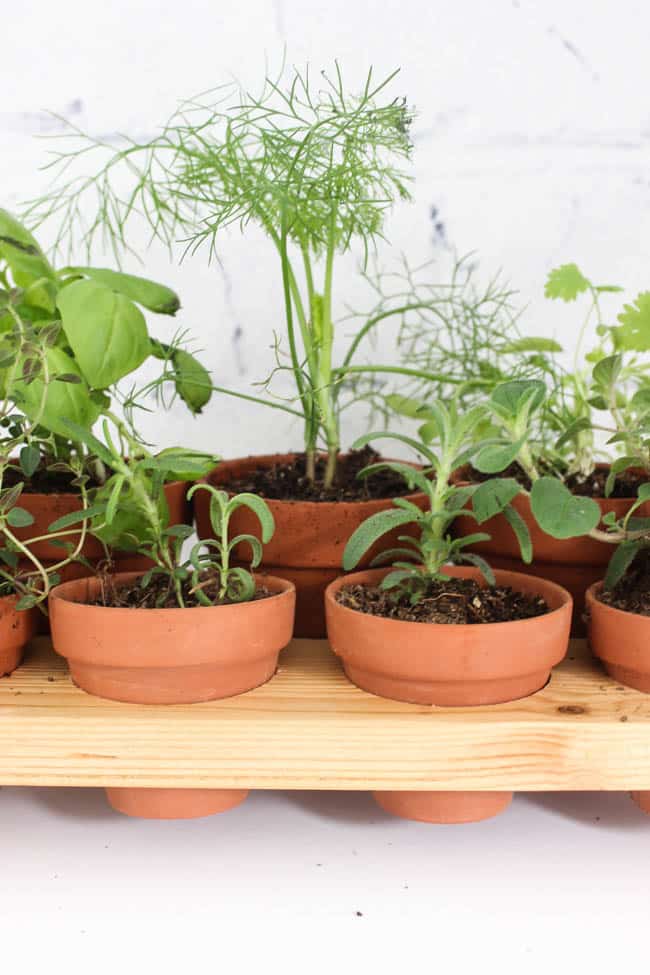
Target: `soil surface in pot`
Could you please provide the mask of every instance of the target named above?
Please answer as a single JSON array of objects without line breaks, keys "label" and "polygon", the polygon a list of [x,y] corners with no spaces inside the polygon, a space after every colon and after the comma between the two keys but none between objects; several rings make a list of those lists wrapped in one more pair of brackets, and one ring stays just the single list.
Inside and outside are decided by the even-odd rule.
[{"label": "soil surface in pot", "polygon": [[[153,576],[147,586],[143,588],[138,580],[128,585],[117,586],[110,575],[100,574],[101,591],[99,597],[88,605],[117,608],[149,609],[178,608],[175,593],[167,577],[159,574]],[[216,601],[218,583],[217,576],[213,573],[205,573],[200,580],[201,588],[211,601],[215,600],[214,605],[231,605],[236,601],[229,599]],[[202,606],[193,591],[194,583],[189,579],[182,583],[183,600],[186,608],[193,608]],[[277,594],[262,586],[258,586],[250,602],[272,597]]]},{"label": "soil surface in pot", "polygon": [[650,553],[643,552],[638,555],[621,580],[609,590],[603,589],[595,595],[598,600],[613,608],[645,616],[650,616]]},{"label": "soil surface in pot", "polygon": [[[588,497],[597,499],[606,497],[605,489],[608,473],[607,469],[595,469],[586,479],[582,479],[577,475],[573,475],[567,479],[566,485],[574,495]],[[610,498],[625,499],[636,497],[639,486],[648,482],[648,478],[644,473],[632,471],[625,471],[617,476]],[[486,474],[478,471],[471,467],[469,471],[469,480],[474,483],[481,483],[495,477],[512,477],[528,491],[531,487],[531,481],[518,463],[513,463],[498,475]]]},{"label": "soil surface in pot", "polygon": [[357,475],[364,467],[381,461],[382,457],[368,446],[358,451],[352,451],[339,458],[335,485],[326,489],[323,484],[326,462],[325,456],[318,456],[316,463],[316,480],[312,482],[306,478],[306,458],[304,453],[297,454],[292,462],[275,465],[269,468],[262,467],[239,479],[227,482],[230,493],[249,492],[258,494],[268,499],[321,502],[344,501],[360,501],[372,499],[387,499],[413,493],[399,474],[389,470],[380,471],[367,478],[358,479]]},{"label": "soil surface in pot", "polygon": [[402,621],[450,624],[477,624],[506,622],[537,617],[549,612],[549,608],[543,597],[524,593],[505,586],[481,586],[476,580],[455,578],[445,581],[431,581],[425,594],[418,602],[412,605],[408,594],[399,594],[382,589],[378,586],[352,585],[345,586],[336,593],[335,599],[343,605],[359,612]]},{"label": "soil surface in pot", "polygon": [[[48,495],[63,494],[80,494],[80,488],[76,482],[76,475],[69,471],[48,470],[45,466],[40,467],[27,479],[19,467],[11,465],[6,468],[4,480],[4,487],[10,487],[23,482],[23,493]],[[87,487],[95,487],[99,485],[91,479]],[[107,477],[111,475],[111,471],[107,469]]]}]

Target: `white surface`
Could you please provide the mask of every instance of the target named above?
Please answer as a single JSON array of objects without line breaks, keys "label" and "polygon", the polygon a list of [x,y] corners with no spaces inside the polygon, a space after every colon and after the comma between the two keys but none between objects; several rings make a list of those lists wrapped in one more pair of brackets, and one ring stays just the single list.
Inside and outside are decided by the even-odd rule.
[{"label": "white surface", "polygon": [[146,822],[124,818],[108,809],[100,790],[4,789],[0,793],[0,946],[2,971],[16,975],[41,971],[146,973],[253,972],[311,973],[389,971],[468,973],[500,971],[501,975],[578,972],[592,974],[641,970],[647,958],[650,822],[623,793],[522,794],[504,815],[477,825],[442,827],[400,821],[380,811],[366,793],[255,793],[240,807],[220,816],[187,822]]},{"label": "white surface", "polygon": [[[59,112],[96,135],[152,135],[181,99],[225,81],[231,72],[257,88],[267,60],[276,69],[285,44],[289,63],[311,62],[313,76],[338,56],[347,76],[358,80],[372,63],[380,76],[403,66],[394,90],[415,105],[415,203],[399,207],[387,228],[395,249],[379,252],[384,265],[403,248],[414,263],[439,257],[441,279],[451,248],[462,254],[475,250],[486,277],[501,267],[529,305],[523,328],[560,337],[569,347],[582,316],[581,310],[546,303],[542,297],[544,277],[554,264],[575,259],[595,280],[621,283],[633,293],[650,285],[646,241],[650,232],[650,60],[647,55],[650,6],[642,0],[371,0],[249,0],[239,3],[157,0],[32,0],[12,7],[8,29],[16,42],[4,44],[0,64],[3,98],[0,108],[0,205],[11,206],[44,188],[48,178],[39,170],[51,145],[34,137],[58,131],[46,111]],[[193,331],[217,382],[248,390],[272,368],[272,332],[282,319],[277,259],[271,245],[254,232],[242,238],[235,230],[221,239],[222,269],[206,266],[204,254],[173,267],[160,249],[149,252],[145,269],[177,286],[184,308],[178,322]],[[160,442],[186,441],[231,456],[299,445],[300,427],[281,414],[219,397],[194,425],[179,403],[170,416],[152,417],[147,433]],[[336,272],[336,308],[340,312],[353,292],[354,259]],[[343,430],[346,445],[366,428],[363,410]],[[435,205],[445,232],[437,233],[429,212]],[[379,353],[390,358],[390,343],[380,344]],[[170,333],[166,321],[156,326],[162,337]],[[613,315],[620,307],[617,297],[610,306]]]}]

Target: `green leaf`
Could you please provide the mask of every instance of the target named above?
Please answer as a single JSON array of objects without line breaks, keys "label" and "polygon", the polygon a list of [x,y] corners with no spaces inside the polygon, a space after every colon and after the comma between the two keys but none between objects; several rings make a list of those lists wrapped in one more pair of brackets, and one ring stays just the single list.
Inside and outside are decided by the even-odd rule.
[{"label": "green leaf", "polygon": [[545,297],[554,299],[558,298],[568,302],[575,300],[579,294],[588,290],[590,286],[589,280],[585,278],[575,263],[569,263],[552,270],[548,276],[545,287]]},{"label": "green leaf", "polygon": [[252,551],[250,564],[252,568],[257,568],[262,560],[263,554],[263,548],[258,538],[249,534],[239,534],[230,540],[228,546],[230,552],[238,545],[245,543],[249,545]]},{"label": "green leaf", "polygon": [[532,543],[528,527],[526,523],[517,510],[510,505],[508,505],[503,512],[505,518],[512,529],[519,544],[522,561],[526,564],[530,564],[532,560],[533,554]]},{"label": "green leaf", "polygon": [[558,342],[553,339],[542,337],[524,337],[508,343],[500,350],[504,353],[533,352],[544,352],[561,353],[564,349]]},{"label": "green leaf", "polygon": [[498,473],[504,470],[515,461],[521,448],[526,440],[526,434],[513,443],[502,445],[496,445],[492,444],[482,447],[474,459],[473,465],[479,472],[490,474]]},{"label": "green leaf", "polygon": [[65,333],[81,372],[92,388],[105,389],[140,366],[150,353],[150,344],[146,324],[141,311],[129,299],[96,282],[85,280],[77,280],[60,291],[57,301]]},{"label": "green leaf", "polygon": [[603,390],[609,390],[616,382],[621,372],[623,364],[622,356],[619,354],[604,357],[594,366],[592,374],[594,382]]},{"label": "green leaf", "polygon": [[409,523],[413,523],[416,519],[412,512],[395,508],[379,512],[371,516],[357,528],[347,542],[343,557],[343,569],[348,570],[354,568],[365,554],[377,540],[393,529]]},{"label": "green leaf", "polygon": [[174,371],[176,392],[193,414],[200,414],[204,406],[209,402],[212,392],[212,380],[209,372],[193,355],[182,349],[177,349],[172,356],[172,363]]},{"label": "green leaf", "polygon": [[605,589],[610,589],[620,581],[633,561],[637,553],[644,546],[641,540],[622,542],[615,550],[609,562],[604,582]]},{"label": "green leaf", "polygon": [[115,457],[105,445],[94,436],[90,430],[71,420],[63,417],[62,424],[64,431],[63,435],[67,438],[75,440],[86,445],[91,450],[94,455],[110,467],[112,467],[121,459]]},{"label": "green leaf", "polygon": [[521,491],[521,485],[513,478],[494,478],[479,484],[472,496],[472,506],[477,520],[480,524],[501,512]]},{"label": "green leaf", "polygon": [[74,511],[62,516],[50,524],[48,527],[48,533],[56,533],[63,530],[104,513],[106,508],[105,504],[88,506],[87,508]]},{"label": "green leaf", "polygon": [[478,554],[474,553],[463,552],[459,557],[459,561],[465,562],[473,565],[478,568],[488,584],[488,585],[493,586],[497,583],[493,571],[487,561]]},{"label": "green leaf", "polygon": [[400,568],[388,573],[382,580],[380,584],[380,588],[386,590],[397,587],[407,580],[419,578],[421,574],[415,567],[412,569]]},{"label": "green leaf", "polygon": [[570,423],[557,440],[555,446],[558,450],[567,443],[571,441],[575,441],[579,434],[584,431],[591,429],[592,424],[590,418],[586,417],[581,417]]},{"label": "green leaf", "polygon": [[21,448],[19,457],[21,468],[26,478],[30,478],[38,468],[41,458],[40,450],[32,444],[27,444]]},{"label": "green leaf", "polygon": [[386,402],[392,411],[401,416],[423,419],[423,413],[426,409],[426,405],[420,400],[396,394],[392,394],[386,397]]},{"label": "green leaf", "polygon": [[20,507],[13,507],[8,512],[6,516],[8,523],[13,527],[28,527],[34,523],[34,518],[32,514],[26,510]]},{"label": "green leaf", "polygon": [[623,311],[618,316],[620,326],[611,330],[616,334],[617,347],[632,351],[650,351],[650,290],[639,294],[633,304],[626,304]]},{"label": "green leaf", "polygon": [[227,596],[234,602],[246,602],[253,598],[255,594],[256,585],[253,576],[242,567],[237,567],[230,570],[228,574],[228,581]]},{"label": "green leaf", "polygon": [[174,316],[180,308],[180,300],[178,296],[173,290],[166,286],[145,278],[107,269],[75,266],[67,268],[61,273],[68,274],[81,275],[99,283],[128,298],[152,312]]},{"label": "green leaf", "polygon": [[[99,415],[100,409],[92,398],[87,384],[83,381],[78,384],[50,382],[44,392],[43,378],[40,374],[28,383],[21,379],[15,383],[13,393],[16,403],[32,421],[38,419],[40,424],[54,433],[67,439],[71,435],[65,424],[66,418],[84,428],[90,428]],[[58,374],[79,373],[76,364],[63,350],[57,347],[47,348],[45,355],[50,376],[53,380]],[[41,414],[41,406],[44,397],[44,407]]]},{"label": "green leaf", "polygon": [[267,544],[273,536],[275,529],[275,524],[273,516],[266,502],[260,497],[251,493],[245,492],[232,497],[228,503],[228,508],[231,512],[242,506],[248,507],[258,517],[262,531],[262,543]]},{"label": "green leaf", "polygon": [[546,385],[540,380],[512,380],[496,386],[490,398],[491,402],[502,410],[510,417],[515,418],[523,408],[527,407],[532,412],[541,406],[547,394]]},{"label": "green leaf", "polygon": [[431,483],[424,473],[408,464],[399,462],[390,461],[388,462],[382,462],[370,465],[360,471],[357,476],[362,480],[379,471],[388,469],[393,471],[404,478],[409,489],[413,489],[417,486],[421,492],[428,493],[431,487]]},{"label": "green leaf", "polygon": [[574,496],[562,482],[552,477],[542,477],[534,482],[531,491],[531,506],[533,514],[541,529],[554,538],[565,539],[586,535],[599,524],[601,513],[599,505],[591,498]]},{"label": "green leaf", "polygon": [[[9,213],[5,209],[0,209],[0,258],[5,261],[11,270],[17,286],[26,289],[25,302],[51,313],[55,311],[56,281],[55,272],[31,233]],[[35,287],[35,282],[42,282]]]},{"label": "green leaf", "polygon": [[170,447],[161,451],[156,455],[155,459],[160,470],[164,471],[168,479],[172,478],[177,480],[194,481],[206,476],[214,469],[220,459],[215,455],[180,447]]},{"label": "green leaf", "polygon": [[37,604],[37,599],[34,595],[30,594],[26,594],[21,597],[16,603],[15,608],[19,611],[23,611],[34,608]]}]

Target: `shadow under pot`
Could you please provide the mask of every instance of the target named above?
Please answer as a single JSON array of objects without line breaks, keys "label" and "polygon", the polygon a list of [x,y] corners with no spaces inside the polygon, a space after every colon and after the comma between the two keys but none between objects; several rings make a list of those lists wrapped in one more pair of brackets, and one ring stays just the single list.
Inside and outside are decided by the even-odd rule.
[{"label": "shadow under pot", "polygon": [[[139,704],[189,704],[220,699],[244,693],[268,681],[276,671],[279,653],[291,639],[295,607],[295,589],[289,581],[267,575],[255,577],[272,595],[249,602],[207,607],[146,609],[96,606],[100,591],[100,580],[92,576],[58,585],[49,596],[53,649],[67,660],[74,683],[88,693],[113,700]],[[149,818],[191,818],[226,811],[244,800],[248,790],[107,788],[109,804],[128,815]],[[139,578],[139,573],[123,573],[113,577],[117,586],[131,584]]]},{"label": "shadow under pot", "polygon": [[[566,590],[548,580],[506,571],[495,571],[496,584],[545,599],[549,612],[537,617],[506,622],[467,624],[409,622],[367,614],[342,605],[335,596],[345,584],[378,585],[389,570],[381,569],[355,573],[329,585],[326,595],[328,636],[334,652],[341,658],[347,677],[361,689],[394,700],[444,707],[474,707],[508,702],[533,694],[546,685],[552,668],[564,658],[568,647],[572,605],[571,596]],[[489,818],[504,810],[512,799],[512,792],[440,791],[404,792],[374,792],[378,804],[395,815],[430,823],[464,823]],[[445,567],[445,572],[456,578],[484,581],[475,568]]]},{"label": "shadow under pot", "polygon": [[35,608],[24,610],[17,610],[16,605],[19,598],[16,594],[0,598],[0,678],[11,674],[21,663],[24,649],[29,640],[37,633],[39,610]]},{"label": "shadow under pot", "polygon": [[[512,505],[527,525],[533,546],[533,561],[528,565],[521,560],[517,541],[511,527],[502,513],[478,525],[469,517],[458,517],[453,525],[456,537],[465,537],[479,530],[490,535],[490,540],[471,546],[469,550],[483,555],[492,567],[532,575],[550,580],[569,591],[573,599],[572,637],[586,636],[585,609],[585,592],[594,583],[603,577],[613,552],[613,546],[586,536],[567,539],[556,539],[541,530],[532,514],[529,497],[523,493],[513,499]],[[594,498],[603,513],[614,512],[617,519],[623,517],[635,502],[634,498]],[[469,467],[464,467],[457,471],[454,479],[457,484],[469,484]],[[637,513],[640,518],[650,516],[650,504],[644,504]],[[599,469],[608,469],[608,465],[600,464]]]},{"label": "shadow under pot", "polygon": [[[392,508],[392,498],[352,501],[319,501],[281,500],[265,498],[275,520],[275,532],[271,541],[264,546],[262,568],[292,581],[297,591],[295,637],[324,638],[326,634],[324,595],[327,586],[342,574],[343,553],[348,540],[357,527],[373,514]],[[275,454],[249,457],[222,462],[208,477],[208,482],[227,490],[231,482],[247,476],[259,469],[289,463],[297,454]],[[193,497],[198,537],[204,539],[212,536],[209,514],[209,495],[199,491]],[[234,513],[230,523],[233,534],[250,534],[260,537],[259,522],[250,510],[242,506]],[[409,525],[386,535],[367,554],[361,564],[368,565],[381,552],[398,545],[398,535],[416,534]],[[403,495],[424,509],[428,501],[423,493]],[[250,550],[243,546],[234,555],[244,563],[250,555]]]},{"label": "shadow under pot", "polygon": [[[591,586],[586,594],[589,645],[593,653],[601,660],[608,675],[619,683],[645,693],[650,693],[650,617],[616,608],[601,601],[599,597],[603,589],[603,582],[599,581]],[[646,814],[650,815],[650,790],[631,791],[630,796]]]}]

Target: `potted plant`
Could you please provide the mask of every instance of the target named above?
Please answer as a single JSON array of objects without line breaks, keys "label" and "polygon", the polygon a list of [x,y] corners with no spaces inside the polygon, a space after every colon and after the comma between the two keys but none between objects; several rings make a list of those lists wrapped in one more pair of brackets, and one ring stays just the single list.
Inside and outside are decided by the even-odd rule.
[{"label": "potted plant", "polygon": [[[232,497],[208,484],[197,484],[188,492],[210,495],[211,538],[193,545],[186,559],[180,551],[193,530],[187,525],[169,525],[164,515],[163,481],[169,455],[124,457],[110,435],[103,442],[77,427],[72,432],[123,480],[115,480],[112,492],[87,513],[91,531],[103,540],[130,538],[137,552],[153,563],[147,573],[98,574],[55,587],[49,600],[54,649],[68,660],[73,681],[87,692],[111,699],[143,704],[185,704],[237,695],[266,682],[275,672],[279,651],[291,640],[296,592],[291,582],[269,575],[256,575],[230,561],[234,546],[245,540],[251,549],[250,568],[256,568],[261,562],[262,544],[254,537],[243,539],[230,536],[232,515],[243,505],[253,510],[260,522],[262,540],[271,539],[274,529],[273,517],[261,498],[245,493]],[[122,788],[106,790],[112,806],[130,815],[160,818],[192,817],[222,811],[242,801],[246,791],[218,790],[156,790]],[[137,521],[124,522],[121,497],[138,498],[140,505]]]},{"label": "potted plant", "polygon": [[[182,345],[178,334],[169,344],[150,337],[142,309],[173,316],[181,305],[176,294],[169,288],[146,279],[102,268],[68,266],[58,269],[51,264],[30,232],[10,214],[0,209],[0,389],[13,410],[5,410],[4,427],[23,440],[26,449],[5,468],[5,486],[22,483],[22,504],[35,520],[29,532],[17,527],[17,536],[25,540],[30,534],[38,559],[57,561],[61,553],[47,537],[49,523],[81,510],[81,484],[103,492],[113,473],[80,443],[71,438],[65,418],[89,429],[102,415],[110,415],[111,397],[118,399],[127,416],[140,406],[142,395],[155,391],[162,396],[169,384],[192,412],[199,412],[211,396],[209,374]],[[149,358],[164,362],[161,375],[141,389],[122,394],[117,384]],[[184,484],[167,478],[165,494],[173,522],[188,521]],[[103,557],[104,551],[98,541],[87,535],[83,555],[91,560]]]},{"label": "potted plant", "polygon": [[[415,524],[420,537],[401,536],[399,548],[385,553],[374,563],[392,561],[391,568],[373,568],[335,580],[326,591],[327,632],[334,652],[341,657],[347,677],[363,689],[388,698],[424,705],[463,706],[494,704],[529,695],[545,685],[552,667],[564,657],[568,644],[572,599],[564,589],[545,579],[499,570],[494,573],[481,556],[468,549],[486,538],[483,532],[452,539],[451,528],[471,497],[474,509],[467,517],[479,522],[503,511],[520,544],[524,561],[530,558],[530,543],[525,527],[510,504],[518,489],[511,479],[493,479],[481,485],[455,485],[451,475],[459,464],[494,446],[477,439],[477,432],[485,421],[485,408],[478,405],[466,411],[434,401],[422,409],[421,443],[413,443],[431,466],[422,472],[391,464],[426,494],[428,503],[423,511],[404,499],[396,499],[392,509],[375,515],[357,529],[346,544],[344,568],[353,569],[370,546],[385,532]],[[383,792],[374,794],[381,806],[398,815],[430,822],[464,822],[488,817],[502,810],[511,799],[511,793],[439,792],[403,793]],[[440,444],[437,454],[429,446],[434,439]]]},{"label": "potted plant", "polygon": [[[487,390],[491,434],[503,450],[487,451],[457,473],[458,482],[478,482],[504,473],[515,479],[521,488],[511,504],[525,522],[531,535],[534,557],[527,570],[508,534],[508,525],[501,514],[484,526],[491,539],[475,546],[496,567],[533,572],[564,585],[574,596],[574,635],[584,634],[584,591],[604,574],[611,552],[606,535],[606,519],[621,520],[635,503],[638,488],[650,479],[650,454],[644,440],[650,390],[644,353],[650,346],[650,317],[645,294],[624,307],[615,326],[606,324],[600,306],[602,294],[621,290],[613,286],[592,284],[572,263],[552,271],[546,284],[546,296],[571,301],[584,292],[591,300],[570,373],[548,368],[544,377],[500,382]],[[583,338],[594,323],[598,344],[583,355]],[[458,519],[456,529],[461,535],[473,532],[472,522],[465,517]],[[599,445],[605,438],[621,455],[607,461],[607,454]]]},{"label": "potted plant", "polygon": [[[308,70],[266,79],[259,97],[236,87],[189,100],[150,143],[128,144],[115,149],[81,134],[80,152],[99,157],[96,175],[74,174],[74,152],[65,154],[65,173],[54,192],[31,207],[30,219],[61,218],[60,236],[71,241],[80,229],[88,248],[101,230],[117,249],[127,245],[127,230],[134,213],[122,181],[132,184],[156,235],[169,243],[181,236],[191,251],[207,241],[211,254],[218,253],[221,232],[230,225],[262,227],[276,253],[283,298],[284,340],[277,339],[277,372],[289,373],[296,391],[292,399],[247,394],[234,389],[218,389],[297,417],[304,430],[304,451],[223,461],[210,481],[231,491],[254,490],[266,498],[279,528],[264,555],[264,565],[279,570],[298,585],[297,634],[323,636],[322,596],[325,584],[339,574],[345,541],[357,525],[374,512],[390,507],[392,497],[404,488],[387,468],[360,482],[356,475],[370,457],[341,453],[341,414],[357,398],[352,384],[360,377],[395,373],[396,366],[358,362],[366,340],[392,317],[421,309],[430,298],[403,293],[394,303],[360,319],[345,354],[337,361],[335,350],[336,271],[346,253],[359,248],[365,259],[383,234],[384,218],[396,201],[409,199],[409,175],[402,170],[411,157],[410,110],[404,99],[386,94],[395,74],[377,83],[370,71],[360,92],[348,91],[338,64],[331,76],[323,72],[321,89],[314,85]],[[85,235],[76,218],[99,192],[98,214]],[[197,495],[199,534],[209,532],[204,495]],[[235,515],[235,530],[249,531],[244,516]]]}]

